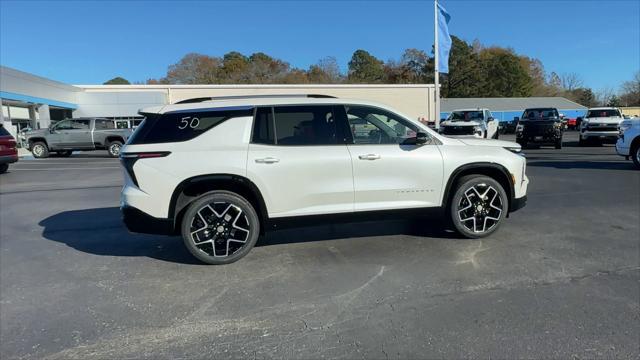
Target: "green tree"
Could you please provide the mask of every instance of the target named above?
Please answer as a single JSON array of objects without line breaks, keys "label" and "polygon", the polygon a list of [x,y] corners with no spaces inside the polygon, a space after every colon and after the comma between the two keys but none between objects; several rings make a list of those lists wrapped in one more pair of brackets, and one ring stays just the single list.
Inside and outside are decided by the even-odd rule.
[{"label": "green tree", "polygon": [[621,102],[620,98],[618,96],[614,94],[608,100],[606,104],[606,106],[611,107],[619,107],[622,105]]},{"label": "green tree", "polygon": [[348,64],[349,70],[348,78],[350,82],[363,83],[381,83],[384,77],[384,67],[383,62],[379,60],[364,50],[359,49],[354,52],[352,57]]},{"label": "green tree", "polygon": [[468,44],[456,36],[452,36],[452,44],[449,61],[449,73],[443,76],[441,92],[443,97],[455,98],[462,97],[477,97],[483,95],[483,79],[478,55],[473,51],[473,47]]},{"label": "green tree", "polygon": [[113,78],[103,83],[105,85],[130,85],[130,82],[126,79],[118,76],[118,77]]},{"label": "green tree", "polygon": [[590,88],[578,88],[565,93],[565,97],[582,105],[588,107],[592,107],[597,105],[597,100],[595,95]]},{"label": "green tree", "polygon": [[532,80],[527,68],[523,67],[520,60],[513,50],[495,47],[483,49],[479,55],[483,76],[485,80],[483,83],[483,96],[488,97],[526,97],[531,96],[532,90]]}]

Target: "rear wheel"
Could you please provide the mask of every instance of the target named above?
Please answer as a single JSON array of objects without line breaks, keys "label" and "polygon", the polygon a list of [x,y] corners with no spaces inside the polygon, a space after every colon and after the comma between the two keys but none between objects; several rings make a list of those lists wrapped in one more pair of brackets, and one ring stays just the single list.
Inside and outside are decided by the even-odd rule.
[{"label": "rear wheel", "polygon": [[6,164],[0,164],[0,174],[6,173],[8,169],[9,165],[5,163]]},{"label": "rear wheel", "polygon": [[49,150],[47,146],[44,142],[35,142],[31,147],[31,151],[34,157],[37,158],[47,158],[49,155]]},{"label": "rear wheel", "polygon": [[113,157],[119,157],[121,148],[123,144],[122,143],[121,141],[114,141],[110,142],[107,149],[110,156]]},{"label": "rear wheel", "polygon": [[557,141],[556,139],[555,145],[555,149],[562,149],[562,139],[558,139]]},{"label": "rear wheel", "polygon": [[508,214],[508,197],[503,187],[495,180],[489,177],[481,175],[469,175],[461,178],[458,187],[451,200],[450,207],[450,214],[452,222],[457,231],[462,235],[469,238],[479,238],[488,236],[497,230],[502,220]]},{"label": "rear wheel", "polygon": [[258,238],[260,230],[260,223],[256,212],[252,205],[244,198],[234,193],[226,191],[213,191],[202,196],[190,205],[183,218],[181,231],[184,242],[191,254],[204,263],[216,265],[232,263],[245,256],[255,244]]}]

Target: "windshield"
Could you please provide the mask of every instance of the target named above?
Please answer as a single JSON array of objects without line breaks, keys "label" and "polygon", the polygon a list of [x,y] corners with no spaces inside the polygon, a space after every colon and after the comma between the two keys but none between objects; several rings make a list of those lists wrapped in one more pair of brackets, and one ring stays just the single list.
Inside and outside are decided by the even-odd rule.
[{"label": "windshield", "polygon": [[587,115],[588,118],[609,117],[620,117],[620,114],[618,110],[614,109],[603,109],[601,110],[590,110]]},{"label": "windshield", "polygon": [[527,109],[523,114],[522,119],[527,119],[531,120],[542,119],[547,118],[558,117],[558,113],[556,109]]},{"label": "windshield", "polygon": [[484,119],[482,111],[455,111],[450,115],[448,120],[455,121],[465,121],[478,120],[482,120]]}]

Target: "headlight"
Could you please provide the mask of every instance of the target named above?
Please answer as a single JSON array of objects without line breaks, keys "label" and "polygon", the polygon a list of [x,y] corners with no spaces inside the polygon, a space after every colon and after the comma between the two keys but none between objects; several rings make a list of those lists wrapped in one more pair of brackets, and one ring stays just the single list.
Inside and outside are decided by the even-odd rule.
[{"label": "headlight", "polygon": [[587,119],[583,119],[581,123],[581,127],[584,127],[588,126],[589,122],[589,120]]},{"label": "headlight", "polygon": [[508,147],[504,147],[504,149],[508,150],[513,153],[524,156],[524,155],[522,152],[522,148],[519,146],[512,146]]},{"label": "headlight", "polygon": [[483,130],[481,126],[476,125],[475,127],[474,125],[474,132],[480,135],[482,134]]},{"label": "headlight", "polygon": [[524,127],[524,125],[520,124],[519,123],[516,127],[516,132],[519,132],[523,131]]}]

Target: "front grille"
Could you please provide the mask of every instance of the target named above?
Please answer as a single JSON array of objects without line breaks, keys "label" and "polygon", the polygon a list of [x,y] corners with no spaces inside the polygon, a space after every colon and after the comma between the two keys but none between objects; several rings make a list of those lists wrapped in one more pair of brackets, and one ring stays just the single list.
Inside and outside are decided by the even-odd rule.
[{"label": "front grille", "polygon": [[555,131],[555,130],[553,126],[528,125],[524,127],[523,132],[526,135],[536,136],[553,135]]},{"label": "front grille", "polygon": [[617,125],[603,124],[590,124],[587,128],[587,130],[592,131],[618,131],[618,127]]},{"label": "front grille", "polygon": [[442,134],[447,135],[473,135],[474,133],[474,127],[472,126],[444,126],[443,129]]}]

